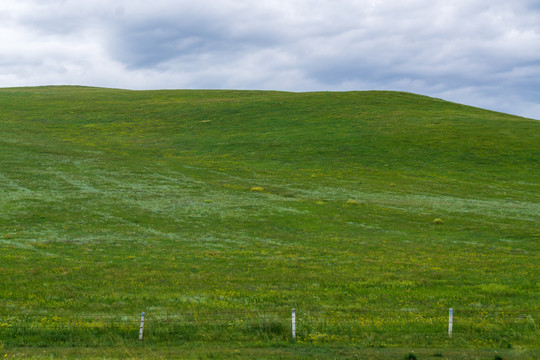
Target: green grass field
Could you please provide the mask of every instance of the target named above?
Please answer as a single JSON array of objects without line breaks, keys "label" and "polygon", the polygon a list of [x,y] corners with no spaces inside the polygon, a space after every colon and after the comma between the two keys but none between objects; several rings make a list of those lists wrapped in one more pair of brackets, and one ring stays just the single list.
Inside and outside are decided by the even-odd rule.
[{"label": "green grass field", "polygon": [[[294,93],[259,91],[133,91],[78,87],[0,88],[0,356],[7,358],[132,357],[151,358],[403,358],[413,350],[419,359],[540,358],[540,122],[406,93],[392,92]],[[291,308],[297,309],[297,340],[291,340]],[[146,311],[144,341],[138,341],[140,312]],[[448,336],[448,308],[454,308],[453,337]]]}]

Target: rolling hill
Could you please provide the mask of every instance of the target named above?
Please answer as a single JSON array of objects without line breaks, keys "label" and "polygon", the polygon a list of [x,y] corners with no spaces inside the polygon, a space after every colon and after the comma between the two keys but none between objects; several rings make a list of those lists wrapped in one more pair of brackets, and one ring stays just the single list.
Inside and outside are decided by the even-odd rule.
[{"label": "rolling hill", "polygon": [[[173,90],[141,91],[64,86],[0,89],[0,341],[6,354],[39,354],[42,346],[63,356],[143,356],[304,357],[339,356],[348,357],[369,351],[373,358],[415,349],[457,358],[470,350],[491,359],[496,349],[507,357],[538,356],[540,268],[540,122],[407,93],[382,91],[293,93],[264,91]],[[298,312],[297,341],[290,340],[290,310]],[[144,342],[137,341],[140,312],[147,314]],[[449,307],[454,309],[455,323],[451,339],[447,332]]]}]

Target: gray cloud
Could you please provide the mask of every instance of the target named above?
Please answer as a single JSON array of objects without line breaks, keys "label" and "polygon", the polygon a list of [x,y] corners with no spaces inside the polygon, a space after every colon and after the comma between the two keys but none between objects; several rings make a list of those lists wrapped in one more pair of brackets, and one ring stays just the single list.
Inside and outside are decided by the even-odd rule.
[{"label": "gray cloud", "polygon": [[82,1],[22,0],[12,4],[0,4],[0,86],[15,86],[49,84],[77,84],[140,89],[157,88],[228,88],[289,90],[293,91],[386,89],[416,92],[449,100],[540,119],[540,5],[535,0],[470,0],[466,2],[453,2],[438,0],[266,0],[177,1],[169,0],[88,0]]}]

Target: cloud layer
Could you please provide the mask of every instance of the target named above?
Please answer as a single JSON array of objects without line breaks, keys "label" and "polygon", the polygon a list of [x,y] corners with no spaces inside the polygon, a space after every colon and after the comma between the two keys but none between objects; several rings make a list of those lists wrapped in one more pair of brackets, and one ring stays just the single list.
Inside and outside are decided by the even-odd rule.
[{"label": "cloud layer", "polygon": [[270,89],[294,91],[383,89],[408,91],[491,109],[540,119],[540,3],[535,0],[470,0],[466,1],[428,0],[264,0],[200,0],[196,2],[168,0],[34,0],[22,0],[0,5],[0,86],[24,86],[48,84],[74,84],[139,89],[172,88],[209,88]]}]

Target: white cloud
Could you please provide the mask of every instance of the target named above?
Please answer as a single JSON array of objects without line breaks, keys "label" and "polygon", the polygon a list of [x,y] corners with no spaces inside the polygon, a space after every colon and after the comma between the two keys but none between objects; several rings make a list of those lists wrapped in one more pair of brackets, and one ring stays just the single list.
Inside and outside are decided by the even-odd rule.
[{"label": "white cloud", "polygon": [[0,86],[13,86],[52,84],[75,84],[129,88],[230,88],[290,90],[294,91],[383,89],[411,91],[496,110],[540,118],[538,94],[540,90],[540,7],[535,0],[474,0],[455,2],[439,0],[272,0],[264,1],[244,0],[196,1],[150,0],[84,0],[22,0],[0,4]]}]

